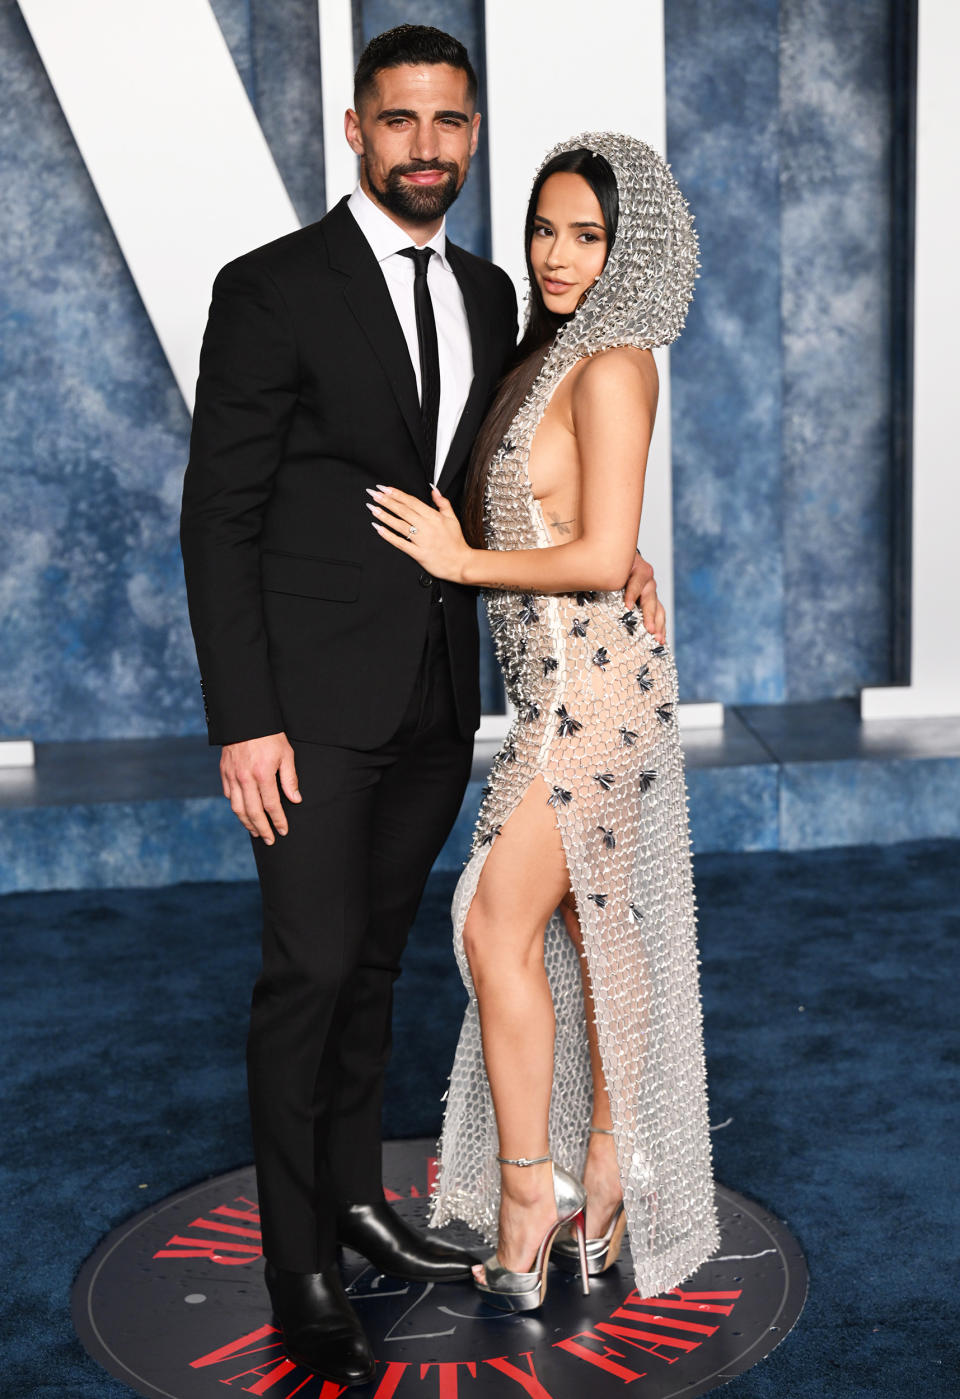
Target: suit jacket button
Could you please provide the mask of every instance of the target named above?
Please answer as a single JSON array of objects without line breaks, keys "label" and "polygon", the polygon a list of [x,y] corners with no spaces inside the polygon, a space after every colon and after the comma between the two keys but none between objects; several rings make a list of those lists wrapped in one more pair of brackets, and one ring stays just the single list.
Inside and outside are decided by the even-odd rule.
[{"label": "suit jacket button", "polygon": [[434,582],[432,576],[426,573],[421,573],[419,576],[418,581],[421,587],[428,588],[432,586]]}]

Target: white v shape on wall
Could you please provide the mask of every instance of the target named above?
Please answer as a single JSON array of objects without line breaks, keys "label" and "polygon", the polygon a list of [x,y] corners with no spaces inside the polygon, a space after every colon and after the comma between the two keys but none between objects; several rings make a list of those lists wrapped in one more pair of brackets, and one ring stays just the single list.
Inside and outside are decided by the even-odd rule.
[{"label": "white v shape on wall", "polygon": [[298,219],[208,0],[89,0],[71,6],[59,0],[20,0],[20,7],[77,144],[185,401],[192,407],[200,348],[214,274],[231,258],[299,227]]}]

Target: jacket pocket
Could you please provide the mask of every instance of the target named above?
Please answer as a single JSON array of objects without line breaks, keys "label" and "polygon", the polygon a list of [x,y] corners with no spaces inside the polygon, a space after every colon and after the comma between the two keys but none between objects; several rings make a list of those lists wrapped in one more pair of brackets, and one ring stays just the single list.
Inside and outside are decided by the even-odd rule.
[{"label": "jacket pocket", "polygon": [[362,566],[352,562],[265,550],[261,555],[261,583],[264,591],[287,594],[332,601],[349,602],[355,601],[359,594]]}]

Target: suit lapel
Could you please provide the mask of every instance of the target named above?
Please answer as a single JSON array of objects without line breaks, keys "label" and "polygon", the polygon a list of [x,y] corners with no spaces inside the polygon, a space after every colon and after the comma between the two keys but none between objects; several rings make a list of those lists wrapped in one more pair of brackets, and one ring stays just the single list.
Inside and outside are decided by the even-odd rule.
[{"label": "suit lapel", "polygon": [[463,295],[470,334],[473,359],[473,378],[466,402],[453,437],[438,480],[438,487],[442,493],[446,493],[460,466],[468,456],[473,441],[480,427],[492,385],[495,368],[492,364],[492,348],[481,291],[466,260],[460,256],[460,250],[448,240],[447,255]]},{"label": "suit lapel", "polygon": [[[334,207],[323,221],[323,230],[331,266],[349,277],[344,289],[344,298],[381,365],[426,471],[428,467],[420,420],[420,409],[415,375],[405,338],[384,278],[374,254],[348,209],[345,197]],[[432,477],[432,463],[428,475]]]}]

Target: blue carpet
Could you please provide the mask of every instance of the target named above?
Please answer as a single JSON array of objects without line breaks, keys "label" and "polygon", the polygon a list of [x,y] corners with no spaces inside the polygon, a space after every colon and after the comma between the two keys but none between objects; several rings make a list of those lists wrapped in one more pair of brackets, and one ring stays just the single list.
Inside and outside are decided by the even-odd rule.
[{"label": "blue carpet", "polygon": [[[806,1396],[943,1396],[960,1394],[957,1291],[957,1192],[956,1073],[960,1050],[956,997],[960,927],[960,843],[932,842],[812,852],[705,855],[697,860],[706,1027],[717,1177],[786,1219],[806,1251],[811,1273],[811,1298],[797,1328],[770,1358],[720,1391],[734,1399],[802,1399]],[[0,1236],[4,1260],[0,1393],[11,1398],[110,1399],[131,1393],[86,1358],[70,1329],[67,1294],[78,1266],[110,1227],[177,1188],[250,1160],[242,1070],[246,1005],[257,962],[258,900],[251,884],[214,884],[156,889],[13,895],[0,899],[7,1000],[0,1028],[5,1088]],[[433,877],[398,985],[395,1058],[387,1100],[386,1137],[434,1134],[463,1002],[449,947],[450,876]]]}]

